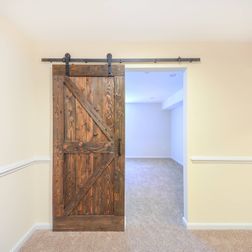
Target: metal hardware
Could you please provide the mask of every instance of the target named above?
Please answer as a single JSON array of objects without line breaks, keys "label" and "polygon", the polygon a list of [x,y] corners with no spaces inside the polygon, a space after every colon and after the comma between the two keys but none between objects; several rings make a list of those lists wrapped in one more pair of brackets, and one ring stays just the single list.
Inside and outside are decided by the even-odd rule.
[{"label": "metal hardware", "polygon": [[118,170],[115,170],[114,173],[114,190],[117,194],[120,190],[120,175]]},{"label": "metal hardware", "polygon": [[70,61],[74,63],[80,62],[78,63],[108,63],[108,56],[111,55],[111,61],[109,57],[109,61],[112,65],[112,63],[139,63],[170,63],[174,62],[181,63],[186,62],[191,63],[196,62],[200,62],[200,58],[184,58],[180,57],[174,58],[124,58],[120,59],[116,58],[112,58],[112,55],[110,54],[107,55],[107,58],[71,58],[70,54],[66,54],[64,58],[42,58],[41,61],[44,62],[62,62],[67,63],[66,60],[69,59],[68,64]]},{"label": "metal hardware", "polygon": [[112,76],[112,55],[113,54],[109,53],[107,55],[108,71],[108,76]]},{"label": "metal hardware", "polygon": [[67,52],[63,58],[62,57],[62,62],[66,63],[65,64],[66,69],[65,72],[66,76],[70,76],[70,65],[69,64],[71,60],[71,55],[68,53]]},{"label": "metal hardware", "polygon": [[121,156],[121,138],[118,138],[118,156]]}]

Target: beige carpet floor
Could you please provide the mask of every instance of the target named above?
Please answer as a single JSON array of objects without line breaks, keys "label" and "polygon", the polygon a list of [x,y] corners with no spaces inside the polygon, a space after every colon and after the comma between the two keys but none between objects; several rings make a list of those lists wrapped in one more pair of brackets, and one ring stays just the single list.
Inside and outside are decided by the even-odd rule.
[{"label": "beige carpet floor", "polygon": [[190,231],[185,229],[182,222],[183,210],[182,177],[182,167],[171,160],[167,159],[129,159],[126,163],[126,232],[54,232],[46,230],[36,231],[23,247],[20,251],[27,252],[37,252],[41,251],[50,252],[98,252],[102,251],[107,252],[123,252],[127,251],[136,252],[200,252],[209,251],[231,252],[252,251],[252,231]]}]

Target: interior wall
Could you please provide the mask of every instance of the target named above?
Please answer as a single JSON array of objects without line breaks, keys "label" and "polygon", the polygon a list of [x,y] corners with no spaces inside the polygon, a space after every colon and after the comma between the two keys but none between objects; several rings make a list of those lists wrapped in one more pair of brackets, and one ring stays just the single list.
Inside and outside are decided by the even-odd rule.
[{"label": "interior wall", "polygon": [[1,222],[0,231],[0,251],[6,252],[11,250],[11,249],[16,243],[27,231],[34,223],[33,206],[33,192],[34,186],[32,181],[33,175],[33,165],[16,173],[10,174],[6,176],[0,178],[0,196],[1,200],[0,207],[0,224]]},{"label": "interior wall", "polygon": [[144,158],[153,157],[157,158],[168,157],[170,156],[169,136],[170,130],[169,112],[165,110],[162,110],[162,104],[158,103],[126,103],[126,157],[142,157]]},{"label": "interior wall", "polygon": [[44,164],[39,165],[32,165],[25,168],[14,173],[9,174],[0,178],[0,200],[1,198],[0,207],[0,252],[7,252],[14,248],[26,233],[37,223],[47,223],[51,220],[47,217],[51,215],[50,201],[51,197],[49,184],[50,182],[48,165]]},{"label": "interior wall", "polygon": [[176,161],[181,164],[183,164],[183,102],[181,102],[178,104],[170,110],[170,157]]},{"label": "interior wall", "polygon": [[252,223],[252,201],[248,200],[250,197],[249,193],[252,189],[252,185],[248,178],[252,178],[252,164],[244,163],[226,164],[215,162],[192,163],[191,156],[222,156],[226,157],[239,156],[251,156],[252,129],[252,117],[250,116],[252,109],[251,95],[252,91],[252,78],[251,74],[252,64],[252,43],[239,42],[233,43],[229,42],[175,43],[157,43],[147,41],[139,43],[104,41],[89,43],[82,41],[72,42],[65,40],[58,43],[57,41],[48,43],[38,44],[37,65],[40,79],[39,84],[42,90],[39,97],[37,110],[43,119],[38,126],[38,130],[44,133],[37,136],[37,144],[41,152],[51,155],[50,146],[52,128],[48,130],[51,124],[50,118],[51,114],[51,102],[49,102],[51,95],[51,64],[38,62],[41,57],[62,57],[67,50],[74,57],[87,57],[96,58],[105,57],[107,52],[112,52],[114,57],[175,57],[179,56],[188,57],[201,57],[201,63],[193,64],[162,64],[128,65],[129,68],[140,67],[150,68],[157,67],[182,67],[186,68],[185,106],[187,110],[187,119],[185,123],[185,129],[187,133],[185,149],[186,147],[187,153],[184,163],[186,168],[185,173],[185,217],[189,222],[204,223]]},{"label": "interior wall", "polygon": [[1,60],[0,65],[1,72],[0,79],[1,90],[0,95],[0,112],[1,116],[0,133],[0,137],[1,141],[0,150],[1,155],[0,164],[1,165],[19,160],[30,158],[34,153],[34,148],[35,144],[33,140],[35,135],[34,124],[34,117],[35,113],[34,109],[35,105],[35,96],[34,73],[33,75],[34,65],[33,51],[34,45],[24,35],[19,32],[8,22],[2,18],[0,18],[0,53],[3,60]]},{"label": "interior wall", "polygon": [[[37,139],[36,115],[41,109],[36,102],[36,88],[35,63],[34,45],[31,40],[18,31],[12,24],[0,17],[0,54],[2,58],[0,65],[1,72],[0,79],[1,92],[0,93],[0,112],[1,116],[0,133],[1,144],[0,147],[0,169],[11,164],[25,160],[31,160],[37,153],[35,148],[39,145]],[[45,219],[47,222],[50,210],[46,210],[50,205],[49,199],[50,195],[48,192],[49,188],[49,169],[48,165],[42,165],[34,164],[16,172],[0,177],[0,251],[7,252],[11,250],[22,236],[33,226],[35,222],[45,220],[40,216],[47,215]],[[46,177],[46,181],[43,180],[43,173]],[[49,133],[45,133],[47,137]]]}]

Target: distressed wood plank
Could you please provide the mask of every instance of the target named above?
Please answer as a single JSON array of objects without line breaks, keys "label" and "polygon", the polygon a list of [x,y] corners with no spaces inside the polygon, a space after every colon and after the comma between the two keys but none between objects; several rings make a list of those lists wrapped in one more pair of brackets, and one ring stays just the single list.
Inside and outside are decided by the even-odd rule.
[{"label": "distressed wood plank", "polygon": [[[75,77],[87,76],[90,77],[107,77],[108,75],[108,67],[106,64],[102,65],[76,65],[72,64],[71,66],[70,64],[70,76]],[[125,74],[124,68],[123,65],[116,64],[112,64],[112,72],[114,76],[124,76]],[[65,74],[65,65],[61,64],[62,65],[58,64],[53,65],[53,75],[59,75],[64,76]]]},{"label": "distressed wood plank", "polygon": [[115,160],[114,183],[114,207],[115,211],[114,214],[124,216],[125,206],[124,204],[125,200],[125,184],[124,186],[125,178],[125,129],[124,124],[125,124],[124,120],[125,116],[125,99],[124,78],[118,77],[114,77],[115,87],[115,136],[116,142],[115,140],[115,144],[119,149],[119,144],[121,145],[120,148],[121,155],[119,155],[118,150],[116,151]]},{"label": "distressed wood plank", "polygon": [[124,229],[124,217],[122,216],[115,216],[111,215],[102,216],[104,215],[96,216],[92,215],[94,216],[74,216],[60,217],[54,218],[54,231],[123,231]]},{"label": "distressed wood plank", "polygon": [[[72,93],[70,92],[68,88],[64,86],[64,102],[65,120],[64,125],[65,131],[65,135],[64,137],[65,141],[71,141],[75,140],[76,136],[76,100]],[[71,199],[71,198],[75,196],[76,192],[76,170],[77,166],[76,161],[76,155],[72,155],[71,153],[67,155],[65,155],[64,178],[64,207],[66,206]]]},{"label": "distressed wood plank", "polygon": [[[76,140],[73,147],[71,143],[67,143],[71,145],[66,148],[65,152],[79,153],[78,158],[78,162],[76,182],[76,193],[81,189],[92,174],[93,168],[89,166],[89,161],[88,163],[90,153],[100,150],[100,145],[96,144],[97,143],[91,141],[93,133],[93,125],[94,123],[92,119],[78,101],[76,99]],[[88,77],[76,77],[72,79],[77,86],[81,92],[85,100],[90,103],[92,95],[89,91],[89,86]],[[89,191],[86,196],[79,203],[75,210],[79,215],[85,214],[89,213],[85,210],[87,209],[86,202],[91,196]],[[81,142],[86,144],[81,147]],[[91,169],[91,173],[89,172]]]},{"label": "distressed wood plank", "polygon": [[[94,108],[102,119],[103,121],[104,119],[104,109],[103,105],[104,99],[104,78],[95,77],[90,80],[93,97],[93,104],[92,104]],[[102,187],[103,189],[103,180],[99,177],[95,183],[92,187],[93,196],[92,201],[93,206],[92,204],[93,213],[95,214],[99,214],[103,212],[104,211],[103,206],[103,198],[101,195],[101,191],[103,192]],[[94,164],[94,170],[96,170],[104,161],[104,155],[95,155]],[[100,131],[98,126],[94,124],[96,135],[95,137],[94,137],[97,142],[103,141],[104,138]]]},{"label": "distressed wood plank", "polygon": [[76,195],[71,201],[65,208],[64,213],[66,215],[70,215],[72,211],[80,201],[86,194],[91,187],[96,181],[97,179],[110,164],[114,158],[112,155],[109,160],[104,164],[97,168],[96,170],[84,185],[83,187]]},{"label": "distressed wood plank", "polygon": [[113,143],[109,142],[102,143],[90,142],[86,142],[86,143],[75,141],[71,141],[73,142],[65,142],[63,145],[63,149],[64,153],[86,153],[86,154],[98,152],[101,153],[113,153],[114,149],[114,147]]},{"label": "distressed wood plank", "polygon": [[64,156],[62,147],[64,140],[64,104],[63,81],[63,77],[59,76],[53,76],[53,126],[54,124],[53,131],[53,168],[54,166],[53,173],[53,216],[57,217],[58,216],[62,216],[64,212],[63,207],[64,209],[63,194],[63,178]]},{"label": "distressed wood plank", "polygon": [[78,88],[69,77],[65,76],[64,83],[83,107],[92,118],[102,131],[108,138],[110,140],[112,140],[113,137],[111,132],[109,128],[105,125],[104,124],[98,113],[90,106],[83,97],[80,90]]}]

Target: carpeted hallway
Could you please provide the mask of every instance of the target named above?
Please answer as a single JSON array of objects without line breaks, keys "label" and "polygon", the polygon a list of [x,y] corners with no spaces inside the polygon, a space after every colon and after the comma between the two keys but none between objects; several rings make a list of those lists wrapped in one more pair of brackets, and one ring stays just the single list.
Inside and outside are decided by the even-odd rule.
[{"label": "carpeted hallway", "polygon": [[252,251],[252,231],[192,231],[186,230],[182,223],[183,207],[182,167],[171,160],[167,159],[129,159],[126,163],[126,232],[56,232],[41,230],[34,233],[21,250],[24,252],[37,252],[41,251],[60,252],[81,252],[102,251],[110,252],[115,251],[122,252],[126,251],[145,252],[165,252],[188,251],[192,252],[215,251],[227,252]]}]

